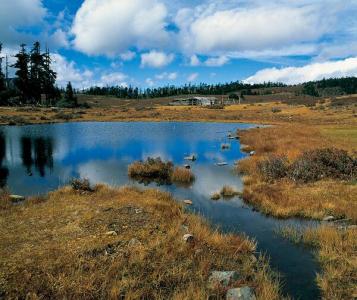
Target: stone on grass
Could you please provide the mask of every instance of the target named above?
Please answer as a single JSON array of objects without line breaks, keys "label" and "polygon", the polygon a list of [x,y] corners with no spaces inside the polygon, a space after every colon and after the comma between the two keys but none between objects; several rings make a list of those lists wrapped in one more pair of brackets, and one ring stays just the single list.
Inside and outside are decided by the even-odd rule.
[{"label": "stone on grass", "polygon": [[107,231],[105,235],[110,236],[117,236],[117,232],[115,231],[108,231],[108,233]]},{"label": "stone on grass", "polygon": [[335,217],[333,216],[327,216],[323,218],[323,221],[326,222],[331,222],[335,220]]},{"label": "stone on grass", "polygon": [[249,287],[240,287],[242,288],[237,288],[231,289],[227,291],[226,300],[256,300],[256,298],[251,288]]},{"label": "stone on grass", "polygon": [[183,203],[187,205],[191,205],[194,203],[190,200],[184,200]]},{"label": "stone on grass", "polygon": [[11,201],[17,203],[15,202],[20,202],[25,200],[25,197],[24,196],[16,195],[10,195],[9,197]]},{"label": "stone on grass", "polygon": [[194,242],[194,236],[191,234],[186,234],[183,236],[183,240],[187,243],[191,243]]},{"label": "stone on grass", "polygon": [[212,271],[210,275],[208,280],[209,282],[209,286],[214,289],[215,288],[219,286],[223,287],[227,287],[228,286],[232,283],[240,279],[240,275],[235,271]]}]

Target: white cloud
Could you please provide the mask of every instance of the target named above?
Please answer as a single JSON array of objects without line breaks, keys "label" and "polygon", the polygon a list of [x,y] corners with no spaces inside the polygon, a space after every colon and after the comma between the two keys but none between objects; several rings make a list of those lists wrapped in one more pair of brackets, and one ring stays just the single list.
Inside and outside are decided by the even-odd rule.
[{"label": "white cloud", "polygon": [[77,12],[72,27],[72,31],[75,36],[74,43],[75,47],[79,50],[90,55],[104,54],[111,56],[122,53],[131,47],[146,48],[161,45],[168,41],[168,34],[165,29],[166,25],[167,11],[166,6],[156,0],[100,0],[85,0],[80,8]]},{"label": "white cloud", "polygon": [[155,77],[156,79],[161,80],[173,80],[177,79],[178,75],[177,72],[173,72],[171,73],[163,72],[165,73],[157,74]]},{"label": "white cloud", "polygon": [[310,5],[293,6],[283,5],[273,5],[265,4],[265,6],[246,7],[240,8],[237,4],[234,8],[227,10],[216,10],[212,5],[205,9],[199,7],[190,10],[186,9],[179,11],[176,17],[176,21],[181,30],[180,37],[181,44],[186,52],[194,52],[200,54],[226,54],[230,52],[255,51],[260,51],[270,49],[278,49],[289,45],[315,41],[328,32],[334,22],[334,18],[320,13],[317,7]]},{"label": "white cloud", "polygon": [[154,86],[155,82],[150,78],[147,78],[145,82],[146,82],[147,85],[151,87]]},{"label": "white cloud", "polygon": [[30,43],[33,38],[31,34],[23,33],[18,30],[21,28],[40,24],[44,19],[46,15],[47,11],[44,7],[41,0],[0,0],[0,38],[2,42],[10,46],[16,45],[23,42]]},{"label": "white cloud", "polygon": [[334,78],[350,76],[357,76],[357,57],[336,61],[331,61],[320,63],[314,63],[301,67],[289,67],[280,69],[274,68],[264,69],[258,72],[254,75],[246,79],[245,82],[250,83],[275,82],[280,82],[288,84],[295,84],[327,78]]},{"label": "white cloud", "polygon": [[202,63],[201,62],[197,55],[192,55],[190,58],[190,65],[193,66],[198,66]]},{"label": "white cloud", "polygon": [[115,73],[111,73],[102,75],[100,81],[101,85],[116,86],[127,86],[127,83],[124,81],[127,79],[127,75],[124,74],[120,72],[113,72]]},{"label": "white cloud", "polygon": [[172,62],[174,58],[174,54],[167,54],[165,53],[154,50],[147,53],[145,53],[141,55],[141,67],[147,67],[145,66],[156,68],[160,68],[166,66]]},{"label": "white cloud", "polygon": [[209,58],[205,61],[205,65],[211,67],[215,67],[222,66],[229,62],[229,58],[226,56],[218,56],[220,57],[215,57]]},{"label": "white cloud", "polygon": [[199,74],[197,73],[193,73],[191,74],[187,77],[187,81],[191,82],[196,80],[198,78]]},{"label": "white cloud", "polygon": [[121,54],[120,53],[120,58],[125,61],[130,61],[135,58],[136,54],[135,52],[131,51],[127,51],[125,52]]}]

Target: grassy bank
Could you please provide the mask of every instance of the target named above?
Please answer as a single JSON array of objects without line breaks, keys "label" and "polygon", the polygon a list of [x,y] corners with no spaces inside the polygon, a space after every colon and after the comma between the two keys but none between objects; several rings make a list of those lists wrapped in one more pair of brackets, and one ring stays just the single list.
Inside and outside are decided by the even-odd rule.
[{"label": "grassy bank", "polygon": [[[257,261],[252,255],[256,244],[242,236],[224,235],[211,229],[202,219],[186,212],[169,194],[153,190],[142,191],[138,189],[128,187],[113,189],[106,186],[97,186],[91,191],[73,190],[70,186],[50,193],[45,197],[37,197],[29,199],[22,205],[6,205],[7,197],[3,195],[0,213],[0,296],[6,298],[16,298],[39,299],[43,298],[68,299],[117,299],[121,297],[128,299],[205,299],[209,296],[223,296],[226,290],[219,287],[209,288],[208,278],[211,271],[237,271],[240,275],[240,280],[232,282],[231,286],[238,287],[247,285],[254,288],[257,299],[280,299],[278,285],[270,279],[267,264],[262,260]],[[193,242],[188,243],[184,241],[183,236],[188,233],[194,236]]]},{"label": "grassy bank", "polygon": [[282,229],[281,234],[296,243],[308,245],[317,251],[319,261],[323,270],[323,274],[317,276],[317,281],[322,290],[324,299],[355,299],[357,296],[357,278],[356,274],[357,266],[356,252],[357,246],[357,230],[348,229],[342,231],[330,226],[323,226],[316,229],[309,229],[302,232],[292,228],[288,228]]},{"label": "grassy bank", "polygon": [[[261,163],[271,157],[284,157],[291,162],[298,160],[305,151],[320,149],[333,146],[344,149],[352,156],[356,154],[352,140],[344,139],[334,139],[333,135],[326,133],[324,125],[312,126],[296,124],[257,129],[240,132],[241,142],[246,145],[246,149],[256,151],[256,155],[241,161],[238,166],[239,170],[245,174],[244,179],[244,186],[243,199],[264,213],[279,217],[285,218],[294,216],[308,218],[322,219],[327,216],[350,219],[355,225],[357,221],[357,186],[355,180],[347,180],[331,178],[326,178],[310,182],[295,182],[286,177],[276,180],[267,180],[262,174]],[[299,233],[289,230],[284,233],[296,242],[302,242],[314,246],[317,251],[317,257],[321,264],[322,272],[317,277],[317,281],[322,291],[324,299],[355,299],[357,295],[356,285],[357,263],[357,228],[342,230],[332,226],[324,227],[313,229]],[[278,172],[281,167],[277,163],[273,172]],[[356,132],[356,127],[351,126],[348,132]]]}]

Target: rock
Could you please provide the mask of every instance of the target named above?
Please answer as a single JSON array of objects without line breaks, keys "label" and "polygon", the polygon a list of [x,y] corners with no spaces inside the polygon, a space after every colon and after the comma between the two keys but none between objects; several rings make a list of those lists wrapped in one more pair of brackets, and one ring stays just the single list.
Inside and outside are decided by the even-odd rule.
[{"label": "rock", "polygon": [[138,239],[134,238],[130,240],[128,244],[128,247],[133,247],[142,245],[141,244],[141,243]]},{"label": "rock", "polygon": [[323,218],[323,221],[326,222],[331,222],[335,220],[335,217],[333,216],[327,216]]},{"label": "rock", "polygon": [[9,197],[11,201],[17,203],[15,202],[20,202],[25,200],[25,197],[24,196],[16,195],[10,195]]},{"label": "rock", "polygon": [[135,208],[135,212],[136,214],[140,214],[144,211],[140,208],[136,209]]},{"label": "rock", "polygon": [[186,169],[191,169],[191,166],[187,164],[185,164],[184,167]]},{"label": "rock", "polygon": [[117,236],[117,232],[115,231],[109,231],[105,233],[105,235],[110,236]]},{"label": "rock", "polygon": [[256,151],[252,151],[248,154],[251,156],[254,156],[256,153]]},{"label": "rock", "polygon": [[184,200],[183,203],[187,205],[191,205],[194,203],[190,200]]},{"label": "rock", "polygon": [[256,298],[251,288],[246,286],[247,287],[236,288],[228,290],[226,296],[226,300],[255,300]]},{"label": "rock", "polygon": [[186,243],[190,243],[194,242],[194,238],[195,239],[193,235],[191,234],[185,234],[183,237],[183,239]]},{"label": "rock", "polygon": [[350,230],[357,229],[357,225],[351,225],[347,226],[347,229],[352,229]]},{"label": "rock", "polygon": [[209,281],[209,285],[211,288],[215,288],[218,286],[226,287],[231,284],[231,283],[240,279],[240,278],[239,274],[235,271],[212,271],[210,275],[208,281]]}]

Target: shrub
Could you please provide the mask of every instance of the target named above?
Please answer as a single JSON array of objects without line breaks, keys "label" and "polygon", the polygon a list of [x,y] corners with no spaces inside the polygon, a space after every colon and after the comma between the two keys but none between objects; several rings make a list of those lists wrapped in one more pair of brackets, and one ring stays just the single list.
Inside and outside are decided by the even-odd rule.
[{"label": "shrub", "polygon": [[354,158],[348,155],[346,151],[333,148],[326,148],[322,149],[312,150],[304,153],[290,166],[288,174],[289,178],[295,181],[310,182],[319,180],[327,177],[337,179],[355,179],[357,175],[357,159]]},{"label": "shrub", "polygon": [[181,183],[185,183],[187,184],[192,183],[195,179],[195,177],[191,170],[183,167],[176,167],[173,171],[173,172],[171,176],[171,180],[174,182]]},{"label": "shrub", "polygon": [[282,111],[280,108],[274,107],[272,109],[273,114],[274,113],[278,113]]},{"label": "shrub", "polygon": [[288,172],[288,165],[287,158],[282,156],[272,156],[265,160],[263,161],[258,164],[259,171],[266,181],[271,181],[280,179],[286,177],[286,176]]},{"label": "shrub", "polygon": [[159,158],[152,158],[148,157],[146,161],[139,161],[135,162],[128,167],[128,174],[131,178],[140,180],[144,180],[144,181],[148,179],[153,181],[164,182],[169,182],[171,178],[173,171],[173,166],[172,162],[164,162]]},{"label": "shrub", "polygon": [[89,180],[85,178],[86,179],[72,179],[71,182],[72,189],[78,192],[92,192],[94,191],[91,187]]}]

